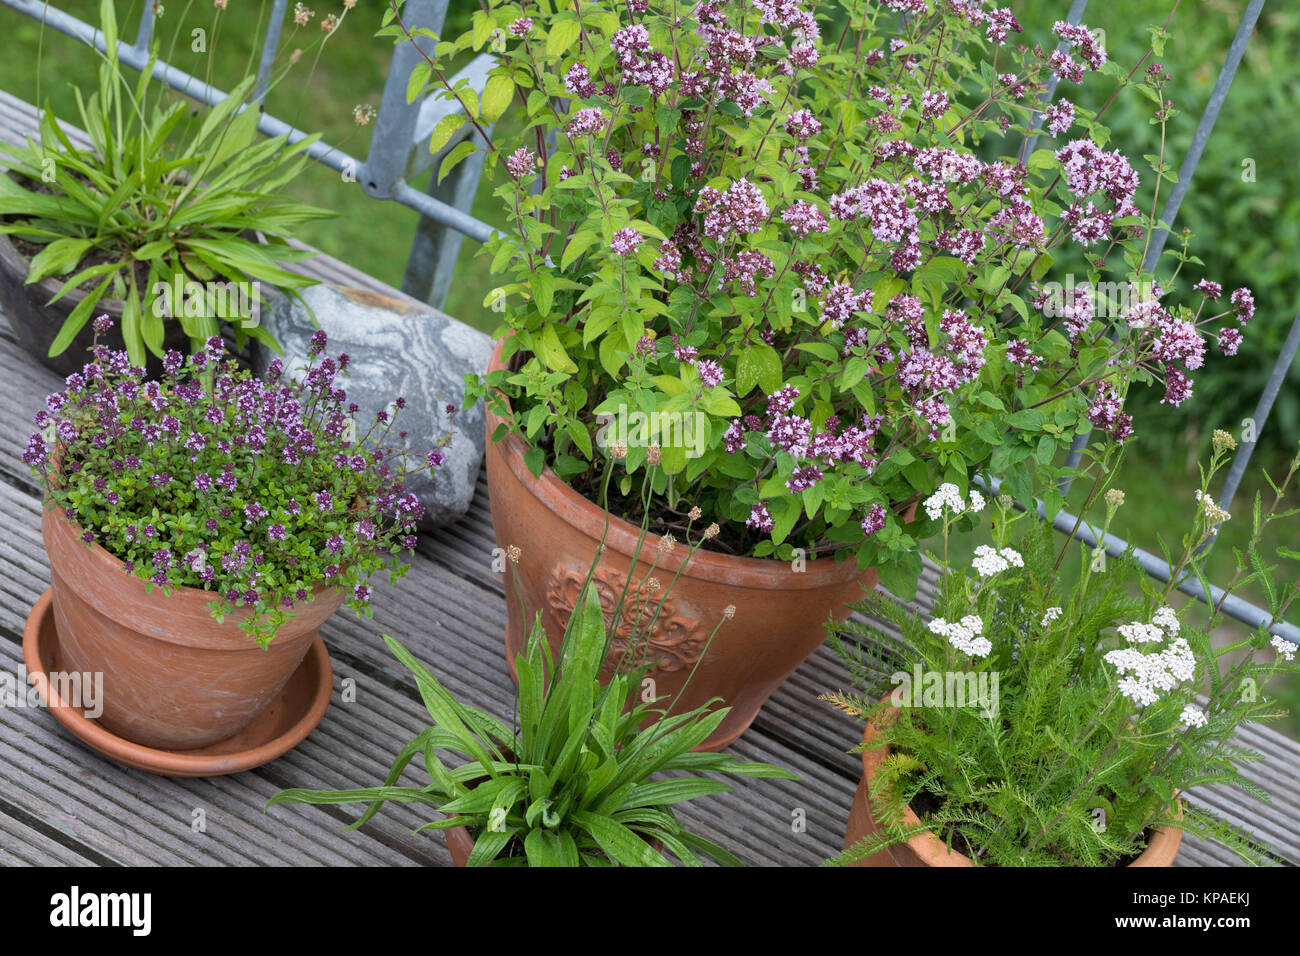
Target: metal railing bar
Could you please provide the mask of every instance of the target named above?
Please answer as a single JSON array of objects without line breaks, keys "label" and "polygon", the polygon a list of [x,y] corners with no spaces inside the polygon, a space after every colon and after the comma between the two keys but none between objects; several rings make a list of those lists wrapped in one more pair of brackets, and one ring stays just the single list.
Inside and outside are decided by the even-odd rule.
[{"label": "metal railing bar", "polygon": [[[1254,29],[1265,0],[1251,0],[1239,24],[1226,58],[1198,124],[1192,143],[1180,168],[1178,180],[1166,201],[1160,215],[1160,220],[1172,227],[1204,150]],[[1143,271],[1151,273],[1158,261],[1169,235],[1168,229],[1155,228],[1143,264]],[[1092,428],[1089,424],[1075,436],[1065,462],[1066,468],[1076,468],[1087,445]],[[1066,475],[1058,484],[1061,493],[1067,495],[1073,480],[1072,476]],[[1118,324],[1110,333],[1112,341],[1118,340],[1121,330]]]},{"label": "metal railing bar", "polygon": [[[407,84],[412,73],[423,58],[412,40],[404,39],[395,46],[383,92],[366,161],[360,176],[362,186],[368,194],[381,198],[394,198],[406,171],[420,110],[407,102]],[[426,28],[436,32],[441,31],[449,0],[408,0],[404,13],[405,21],[411,30]]]},{"label": "metal railing bar", "polygon": [[[143,0],[143,6],[134,46],[135,50],[142,53],[146,52],[153,33],[154,19],[154,10],[152,0]],[[48,4],[42,4],[48,8]]]},{"label": "metal railing bar", "polygon": [[[1271,613],[1233,594],[1225,595],[1224,589],[1211,584],[1207,593],[1200,579],[1193,575],[1187,575],[1176,586],[1177,590],[1199,600],[1211,607],[1221,604],[1222,613],[1255,628],[1268,626],[1269,633],[1300,645],[1300,628],[1285,621],[1274,621]],[[1100,546],[1111,557],[1120,558],[1129,552],[1148,575],[1166,583],[1170,581],[1174,568],[1162,558],[1111,534],[1106,534],[1100,542],[1086,522],[1080,522],[1078,517],[1062,510],[1054,518],[1053,525],[1055,529],[1094,549]],[[1000,479],[978,476],[975,481],[992,495],[1000,494],[1001,484]],[[1035,510],[1039,520],[1046,520],[1046,506],[1040,499],[1035,498]],[[1020,503],[1016,502],[1017,510],[1027,510]]]},{"label": "metal railing bar", "polygon": [[261,53],[253,97],[253,101],[261,106],[268,92],[271,73],[282,29],[287,0],[274,0]]},{"label": "metal railing bar", "polygon": [[414,209],[424,215],[462,233],[466,236],[479,242],[485,242],[498,232],[495,228],[415,188],[404,181],[399,181],[395,186],[394,194],[391,198]]},{"label": "metal railing bar", "polygon": [[[1294,321],[1260,397],[1252,418],[1256,440],[1251,442],[1241,441],[1220,493],[1220,505],[1226,510],[1231,510],[1231,505],[1262,430],[1297,352],[1300,348],[1300,312]],[[1213,546],[1213,538],[1206,550]]]},{"label": "metal railing bar", "polygon": [[[1025,162],[1035,149],[1042,123],[1043,113],[1041,109],[1036,109],[1031,117],[1030,130],[1022,144],[1021,157]],[[1087,7],[1087,0],[1073,0],[1066,21],[1077,26],[1081,21]],[[1040,101],[1042,108],[1052,104],[1059,82],[1054,73],[1048,83],[1048,87]],[[1070,47],[1063,39],[1056,48],[1064,53]]]},{"label": "metal railing bar", "polygon": [[[486,241],[495,231],[492,227],[455,208],[399,181],[391,198],[480,242]],[[65,34],[94,46],[103,52],[106,48],[105,39],[99,30],[53,7],[28,0],[0,0],[8,6],[40,19],[42,6],[47,10],[47,24]],[[165,63],[156,61],[153,72],[154,77],[202,104],[212,106],[224,99],[227,94]],[[354,172],[362,166],[358,159],[322,141],[317,141],[304,151],[312,158],[337,172]],[[286,135],[289,143],[298,142],[310,135],[269,114],[262,112],[258,125],[259,132],[272,137]],[[119,58],[129,66],[142,71],[148,63],[148,57],[119,41]]]}]

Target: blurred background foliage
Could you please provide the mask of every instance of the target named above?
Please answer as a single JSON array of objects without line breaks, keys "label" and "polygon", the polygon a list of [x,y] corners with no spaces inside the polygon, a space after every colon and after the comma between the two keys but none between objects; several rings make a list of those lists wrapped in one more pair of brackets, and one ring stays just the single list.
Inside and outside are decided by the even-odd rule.
[{"label": "blurred background foliage", "polygon": [[[1229,289],[1248,285],[1255,293],[1259,310],[1237,359],[1212,361],[1197,375],[1194,398],[1178,410],[1158,404],[1162,389],[1140,390],[1130,399],[1138,430],[1118,484],[1129,496],[1115,530],[1140,546],[1158,552],[1161,537],[1174,549],[1192,511],[1198,461],[1207,453],[1211,429],[1223,427],[1239,437],[1300,303],[1300,132],[1294,104],[1300,101],[1300,3],[1276,2],[1266,5],[1175,225],[1193,230],[1191,251],[1206,263],[1185,273],[1182,292],[1203,273]],[[304,29],[286,23],[276,72],[284,71],[268,101],[273,113],[364,160],[372,129],[354,123],[354,106],[379,104],[392,45],[373,36],[385,0],[359,0],[324,46],[319,23],[328,13],[343,14],[341,0],[315,0],[316,16]],[[337,210],[339,218],[310,225],[299,238],[390,284],[399,287],[418,216],[398,203],[373,200],[333,170],[313,165],[290,190],[298,198]],[[219,17],[211,0],[168,0],[157,27],[170,63],[227,89],[249,69],[260,47],[270,0],[231,0]],[[1180,0],[1160,62],[1173,76],[1170,95],[1179,111],[1168,129],[1168,155],[1182,162],[1247,0]],[[72,85],[88,88],[95,64],[82,45],[6,8],[0,8],[6,56],[0,58],[0,89],[29,102],[49,100],[59,116],[73,115]],[[1291,368],[1234,509],[1240,517],[1227,525],[1208,567],[1214,581],[1225,582],[1235,566],[1232,550],[1248,538],[1248,502],[1265,486],[1259,469],[1280,473],[1300,441],[1300,363]],[[1149,26],[1163,24],[1176,0],[1093,1],[1084,22],[1103,30],[1110,58],[1127,68],[1141,60],[1150,43]],[[465,242],[446,311],[490,333],[498,318],[481,304],[494,284],[474,242]],[[1121,94],[1104,119],[1112,129],[1111,146],[1129,154],[1149,185],[1151,177],[1140,156],[1158,151],[1158,128],[1149,123],[1149,104],[1139,96]],[[1025,29],[1024,40],[1052,46],[1051,22],[1065,16],[1068,0],[1008,0]],[[1063,83],[1060,93],[1096,110],[1115,90],[1111,79],[1091,76],[1082,88]],[[505,224],[487,182],[481,184],[473,214],[490,223]],[[453,0],[445,32],[454,35],[468,28],[475,0]],[[88,22],[97,21],[98,0],[61,0],[55,5]],[[132,37],[142,0],[120,1],[119,14]],[[1279,581],[1295,580],[1296,563],[1279,559]],[[1289,530],[1270,537],[1269,543],[1296,545],[1299,535]],[[1280,689],[1294,710],[1300,710],[1300,687]],[[503,141],[512,135],[508,117],[496,129]],[[1078,482],[1068,506],[1077,506],[1086,482]],[[288,64],[293,49],[304,50],[295,65]],[[1065,572],[1078,564],[1077,546]],[[203,30],[201,51],[194,30]]]}]

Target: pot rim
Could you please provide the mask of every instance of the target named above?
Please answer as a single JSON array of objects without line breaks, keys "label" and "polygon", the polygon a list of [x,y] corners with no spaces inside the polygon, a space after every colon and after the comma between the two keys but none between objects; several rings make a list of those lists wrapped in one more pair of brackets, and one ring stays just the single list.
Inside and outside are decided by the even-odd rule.
[{"label": "pot rim", "polygon": [[[975,865],[966,855],[955,849],[951,850],[935,833],[928,829],[907,839],[907,846],[928,866],[946,866],[971,867]],[[1160,866],[1164,864],[1146,862],[1156,855],[1171,852],[1171,861],[1181,843],[1183,831],[1179,828],[1161,824],[1147,830],[1151,833],[1146,848],[1128,866]],[[864,784],[869,788],[878,766],[891,752],[887,746],[861,751]],[[909,806],[904,808],[904,825],[908,827],[919,826],[923,823]],[[878,736],[879,732],[874,722],[868,720],[863,736],[864,743]],[[881,702],[889,700],[891,695],[886,695]],[[891,704],[891,710],[898,710],[897,706]],[[870,813],[868,793],[868,812]]]},{"label": "pot rim", "polygon": [[[547,465],[536,479],[523,461],[527,445],[523,438],[509,431],[501,441],[493,442],[491,436],[496,427],[508,420],[496,415],[485,403],[487,444],[500,450],[501,458],[521,485],[543,506],[592,539],[599,541],[603,534],[606,547],[631,561],[641,529],[611,512],[606,533],[604,510],[568,485]],[[690,557],[685,572],[691,577],[741,587],[772,589],[774,576],[780,577],[780,590],[812,590],[863,575],[853,554],[843,561],[827,557],[807,561],[805,571],[795,572],[788,562],[775,559],[733,555],[700,549]],[[656,554],[660,536],[647,531],[639,559],[643,563]],[[685,556],[659,556],[657,566],[667,573],[675,573],[686,561]],[[496,341],[488,372],[504,369],[501,356],[505,338]],[[510,399],[498,390],[508,407]]]},{"label": "pot rim", "polygon": [[[28,274],[31,260],[22,254],[7,233],[0,233],[0,260],[9,270],[25,279]],[[58,302],[50,306],[51,309],[61,308],[71,312],[89,293],[80,289],[71,289]],[[125,301],[103,296],[96,305],[96,309],[111,316],[120,318],[125,308]],[[29,287],[43,294],[45,302],[53,297],[63,285],[52,277],[48,277]]]}]

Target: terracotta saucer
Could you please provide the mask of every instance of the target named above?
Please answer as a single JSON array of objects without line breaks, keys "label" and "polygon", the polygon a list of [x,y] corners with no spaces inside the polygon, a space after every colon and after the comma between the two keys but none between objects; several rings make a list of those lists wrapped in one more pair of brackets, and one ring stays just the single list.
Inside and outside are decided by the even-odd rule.
[{"label": "terracotta saucer", "polygon": [[[107,731],[77,708],[63,704],[57,697],[52,701],[46,700],[48,682],[41,681],[41,697],[56,719],[78,739],[101,753],[128,766],[168,776],[203,777],[242,772],[270,762],[296,746],[310,734],[324,716],[332,693],[332,666],[325,646],[318,634],[304,660],[274,700],[248,727],[230,738],[202,748],[185,751],[160,750],[136,744]],[[57,671],[59,662],[59,640],[52,609],[52,592],[48,588],[35,604],[26,621],[23,644],[25,665],[29,675]]]}]

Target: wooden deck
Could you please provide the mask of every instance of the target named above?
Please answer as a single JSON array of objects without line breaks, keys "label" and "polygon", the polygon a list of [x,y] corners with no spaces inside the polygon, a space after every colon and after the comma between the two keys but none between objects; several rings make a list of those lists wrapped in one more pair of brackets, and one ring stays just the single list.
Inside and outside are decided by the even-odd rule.
[{"label": "wooden deck", "polygon": [[[503,654],[505,615],[502,579],[491,571],[493,540],[486,483],[481,477],[471,513],[455,526],[422,537],[410,573],[394,588],[376,582],[373,622],[359,621],[346,611],[335,616],[322,632],[334,664],[335,696],[319,728],[287,756],[249,773],[206,779],[165,778],[118,766],[77,742],[44,709],[0,708],[0,865],[449,865],[441,835],[410,832],[427,819],[418,807],[390,805],[360,832],[341,832],[357,811],[351,807],[262,807],[282,787],[363,787],[381,782],[397,749],[429,723],[409,675],[395,662],[379,638],[383,632],[397,637],[461,699],[505,716],[513,700]],[[722,844],[749,865],[814,866],[838,851],[861,763],[846,751],[860,738],[861,726],[814,699],[818,693],[847,686],[847,675],[825,647],[812,656],[775,695],[733,750],[744,759],[769,761],[799,773],[801,781],[735,780],[736,792],[683,804],[678,815],[690,828]],[[27,612],[50,582],[40,531],[41,499],[20,457],[34,412],[62,382],[15,346],[6,319],[0,316],[0,672],[24,679],[21,638]],[[1240,741],[1269,758],[1247,769],[1247,775],[1274,796],[1275,806],[1269,809],[1236,792],[1215,787],[1188,793],[1188,800],[1218,810],[1269,846],[1281,864],[1300,864],[1300,745],[1270,730],[1248,727]],[[311,274],[329,281],[400,294],[336,261],[322,256],[308,265]],[[1177,864],[1185,866],[1229,865],[1237,859],[1222,847],[1185,839]],[[32,108],[0,92],[0,136],[11,138],[31,126]],[[924,579],[914,610],[925,614],[932,590]],[[355,702],[343,702],[343,681],[355,683]],[[419,784],[422,775],[411,769],[405,781]],[[791,824],[798,815],[807,821],[801,832]]]}]

